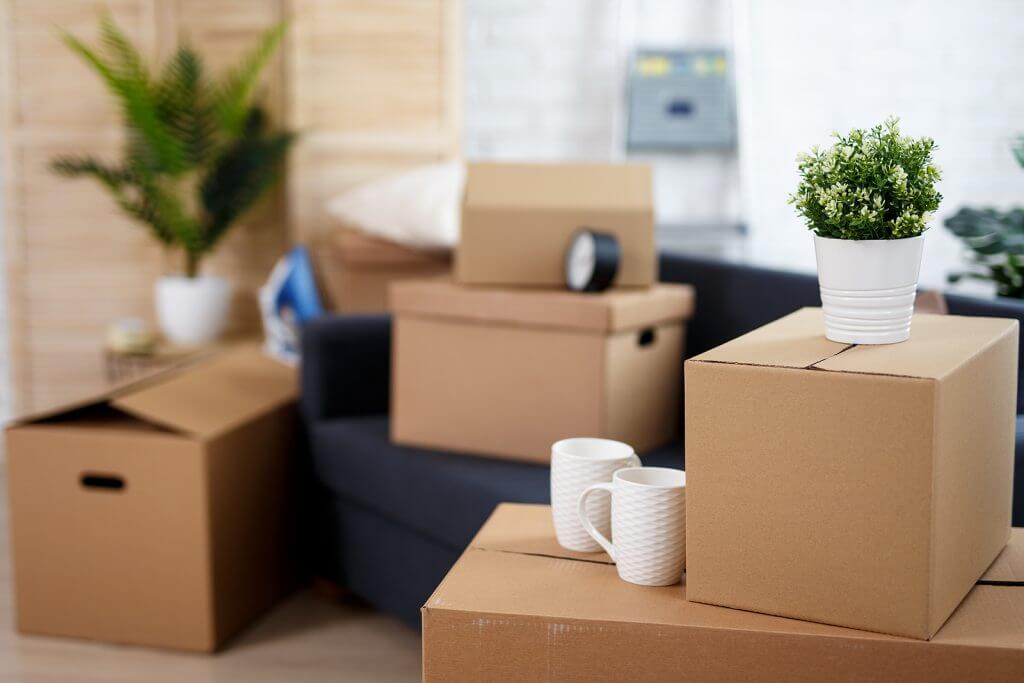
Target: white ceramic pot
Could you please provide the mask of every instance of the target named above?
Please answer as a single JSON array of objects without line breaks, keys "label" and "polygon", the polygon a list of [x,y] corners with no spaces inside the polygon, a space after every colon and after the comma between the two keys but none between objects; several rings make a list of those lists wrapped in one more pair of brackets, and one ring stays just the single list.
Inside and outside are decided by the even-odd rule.
[{"label": "white ceramic pot", "polygon": [[885,344],[901,342],[909,338],[923,249],[924,235],[891,240],[845,240],[814,236],[820,291],[825,319],[826,337],[833,341],[857,344]]},{"label": "white ceramic pot", "polygon": [[157,315],[161,330],[166,338],[174,344],[191,346],[210,342],[218,338],[226,325],[230,302],[230,286],[223,277],[205,275],[192,278],[181,276],[164,276],[157,282],[155,292]]}]

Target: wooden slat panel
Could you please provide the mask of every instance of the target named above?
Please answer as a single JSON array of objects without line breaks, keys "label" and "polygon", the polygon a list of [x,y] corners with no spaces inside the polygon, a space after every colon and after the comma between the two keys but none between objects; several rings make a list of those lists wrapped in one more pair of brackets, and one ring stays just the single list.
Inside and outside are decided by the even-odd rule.
[{"label": "wooden slat panel", "polygon": [[17,87],[12,93],[14,100],[14,121],[20,126],[76,125],[101,125],[116,117],[116,109],[95,74],[60,41],[59,30],[66,30],[91,43],[96,40],[98,33],[98,16],[107,7],[121,26],[144,51],[153,51],[152,34],[147,24],[149,3],[138,0],[81,0],[73,2],[40,2],[36,0],[19,0],[11,3],[10,23],[13,74]]},{"label": "wooden slat panel", "polygon": [[290,0],[294,21],[286,80],[289,90],[288,116],[292,126],[307,131],[291,161],[288,192],[292,234],[301,240],[312,241],[332,227],[323,207],[329,198],[357,183],[391,171],[454,156],[458,153],[461,101],[455,98],[460,91],[461,0]]}]

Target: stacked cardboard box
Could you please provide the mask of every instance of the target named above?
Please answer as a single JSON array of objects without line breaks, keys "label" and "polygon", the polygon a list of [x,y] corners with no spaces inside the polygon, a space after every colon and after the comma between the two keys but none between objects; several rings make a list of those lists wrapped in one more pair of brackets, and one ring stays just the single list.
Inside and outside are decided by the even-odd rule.
[{"label": "stacked cardboard box", "polygon": [[[460,243],[455,260],[455,282],[408,281],[391,286],[391,307],[394,313],[392,437],[397,443],[548,463],[551,443],[567,436],[600,436],[628,442],[642,452],[670,441],[678,432],[684,323],[693,310],[693,290],[681,285],[654,285],[656,271],[650,170],[643,166],[584,164],[567,165],[471,164],[467,176]],[[616,235],[621,255],[614,288],[598,294],[570,293],[565,286],[565,258],[572,236],[583,227]]]},{"label": "stacked cardboard box", "polygon": [[976,584],[943,628],[929,641],[851,629],[708,605],[689,600],[690,586],[642,587],[620,581],[607,555],[568,552],[555,542],[548,506],[500,505],[423,608],[423,681],[535,680],[852,681],[886,680],[921,681],[1020,681],[1024,662],[1024,529],[1014,529],[1009,545]]},{"label": "stacked cardboard box", "polygon": [[1024,660],[1024,529],[1010,529],[1019,325],[1013,320],[917,314],[909,342],[886,346],[853,346],[824,339],[820,309],[804,309],[686,362],[687,570],[683,587],[643,588],[620,581],[607,555],[569,552],[556,545],[548,507],[501,505],[423,608],[425,681],[512,677],[545,679],[846,680],[1021,680]]},{"label": "stacked cardboard box", "polygon": [[825,340],[820,309],[804,309],[686,361],[687,592],[692,600],[924,639],[935,634],[1007,542],[1010,531],[1015,430],[1018,327],[1016,320],[933,315],[915,315],[911,340],[895,345],[855,346]]}]

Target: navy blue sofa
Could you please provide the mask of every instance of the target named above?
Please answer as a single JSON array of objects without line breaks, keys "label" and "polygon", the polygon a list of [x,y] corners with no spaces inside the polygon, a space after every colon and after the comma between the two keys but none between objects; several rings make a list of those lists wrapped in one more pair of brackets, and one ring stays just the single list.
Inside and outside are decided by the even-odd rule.
[{"label": "navy blue sofa", "polygon": [[[318,560],[318,572],[342,584],[380,609],[419,627],[419,609],[499,501],[548,503],[549,483],[547,467],[397,446],[389,442],[387,414],[390,382],[390,318],[385,315],[329,316],[309,323],[303,332],[302,405],[316,477],[322,486],[318,499],[322,556]],[[697,312],[687,328],[687,355],[699,353],[804,306],[820,306],[816,277],[673,254],[666,254],[659,260],[662,281],[690,283],[697,289]],[[948,295],[950,313],[1024,319],[1024,303]],[[1018,382],[1018,429],[1013,517],[1015,525],[1024,525],[1024,423],[1021,419],[1023,382]],[[685,466],[681,440],[641,456],[647,465]]]}]

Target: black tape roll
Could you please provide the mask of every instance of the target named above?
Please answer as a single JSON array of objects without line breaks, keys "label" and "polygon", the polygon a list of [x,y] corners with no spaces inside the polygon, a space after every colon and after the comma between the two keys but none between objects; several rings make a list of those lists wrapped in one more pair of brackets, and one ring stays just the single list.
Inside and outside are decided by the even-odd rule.
[{"label": "black tape roll", "polygon": [[[617,239],[615,235],[588,228],[584,228],[575,233],[566,254],[566,280],[569,287],[577,291],[592,292],[599,292],[605,290],[613,284],[618,271],[621,260],[621,250]],[[581,247],[578,244],[581,239],[588,239],[592,241],[593,247],[593,259],[592,270],[584,283],[574,283],[571,271],[574,266],[571,262],[575,250]]]}]

